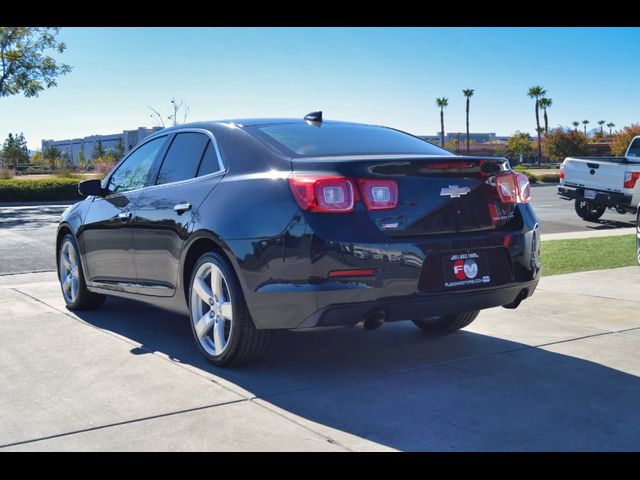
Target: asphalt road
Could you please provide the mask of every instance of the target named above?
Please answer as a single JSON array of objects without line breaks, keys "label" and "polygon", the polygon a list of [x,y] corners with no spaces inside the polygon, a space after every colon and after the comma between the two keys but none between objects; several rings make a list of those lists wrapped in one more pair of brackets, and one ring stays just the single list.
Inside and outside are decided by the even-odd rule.
[{"label": "asphalt road", "polygon": [[578,217],[574,209],[574,202],[560,199],[557,194],[557,184],[533,185],[531,202],[541,222],[543,234],[579,231],[602,230],[635,227],[635,217],[631,214],[619,214],[612,210],[607,209],[604,215],[596,222],[587,222]]},{"label": "asphalt road", "polygon": [[[0,205],[0,274],[35,272],[55,270],[54,239],[57,222],[67,205],[54,205],[9,207]],[[556,193],[556,185],[534,185],[532,191],[532,203],[541,221],[543,234],[565,232],[614,229],[635,226],[633,214],[621,215],[608,210],[598,222],[585,222],[575,214],[572,202],[561,200]]]}]

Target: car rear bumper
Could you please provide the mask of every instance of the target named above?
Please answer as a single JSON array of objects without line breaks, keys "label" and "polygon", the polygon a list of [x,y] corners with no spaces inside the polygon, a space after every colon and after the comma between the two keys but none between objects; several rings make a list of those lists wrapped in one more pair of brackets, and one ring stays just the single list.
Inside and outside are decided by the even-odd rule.
[{"label": "car rear bumper", "polygon": [[354,325],[365,318],[372,312],[382,312],[386,321],[395,321],[416,319],[445,314],[452,314],[489,308],[511,304],[515,307],[521,301],[532,295],[538,285],[539,276],[528,282],[520,282],[489,288],[475,288],[470,290],[433,294],[415,294],[403,297],[387,298],[366,302],[332,304],[315,312],[296,328],[308,328]]},{"label": "car rear bumper", "polygon": [[[540,272],[540,225],[531,207],[522,205],[514,229],[472,232],[449,235],[436,235],[397,239],[386,237],[386,243],[347,242],[339,238],[340,232],[336,232],[334,238],[312,234],[308,238],[291,236],[260,242],[260,252],[254,248],[259,242],[235,241],[229,242],[231,249],[237,251],[253,249],[257,254],[245,258],[240,264],[243,287],[249,310],[257,327],[264,329],[292,329],[357,324],[371,311],[383,309],[387,321],[407,320],[429,316],[484,309],[509,304],[529,297],[536,288]],[[454,252],[489,252],[490,283],[452,287],[445,284],[444,258]],[[346,278],[330,278],[328,273],[338,269],[375,269],[375,275]],[[500,263],[491,263],[499,257]]]},{"label": "car rear bumper", "polygon": [[[585,199],[595,203],[609,207],[623,206],[627,207],[631,207],[632,203],[632,196],[622,193],[603,191],[601,190],[587,189],[596,191],[596,195],[594,199]],[[568,200],[585,200],[584,194],[585,188],[560,185],[557,190],[558,195],[562,198]]]}]

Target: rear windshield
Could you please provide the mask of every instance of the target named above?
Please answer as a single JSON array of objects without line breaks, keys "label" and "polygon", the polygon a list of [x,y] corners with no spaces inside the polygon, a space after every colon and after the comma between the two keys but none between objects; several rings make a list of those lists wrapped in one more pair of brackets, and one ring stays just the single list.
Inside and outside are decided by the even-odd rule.
[{"label": "rear windshield", "polygon": [[373,126],[335,123],[322,123],[318,127],[305,122],[294,124],[275,124],[252,127],[251,130],[266,141],[285,153],[297,156],[323,156],[346,155],[392,154],[452,155],[451,153],[428,142],[402,132],[388,128]]}]

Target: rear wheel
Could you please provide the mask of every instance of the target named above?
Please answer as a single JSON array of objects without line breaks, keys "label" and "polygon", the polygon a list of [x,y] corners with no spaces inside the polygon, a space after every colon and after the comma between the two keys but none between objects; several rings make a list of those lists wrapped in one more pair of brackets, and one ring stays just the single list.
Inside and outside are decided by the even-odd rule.
[{"label": "rear wheel", "polygon": [[199,258],[191,275],[189,303],[192,331],[199,349],[208,360],[217,365],[236,365],[248,362],[264,353],[271,336],[271,330],[257,330],[251,318],[236,275],[225,259],[217,253],[206,253]]},{"label": "rear wheel", "polygon": [[426,332],[436,335],[444,335],[452,333],[467,326],[473,322],[478,315],[480,311],[470,311],[457,314],[437,316],[421,319],[411,320],[414,324]]},{"label": "rear wheel", "polygon": [[575,203],[575,210],[579,217],[585,220],[589,221],[593,221],[597,220],[602,216],[606,209],[606,207],[586,200],[581,200],[577,199]]},{"label": "rear wheel", "polygon": [[71,310],[87,310],[97,308],[103,304],[106,296],[87,291],[84,274],[77,245],[73,236],[69,233],[62,240],[58,254],[58,267],[59,279],[63,295],[67,308]]}]

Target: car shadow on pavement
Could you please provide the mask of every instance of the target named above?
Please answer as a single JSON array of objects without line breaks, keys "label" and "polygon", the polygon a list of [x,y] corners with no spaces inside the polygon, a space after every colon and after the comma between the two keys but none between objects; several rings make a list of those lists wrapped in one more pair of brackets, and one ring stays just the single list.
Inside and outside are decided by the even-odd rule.
[{"label": "car shadow on pavement", "polygon": [[[317,424],[314,429],[328,427],[400,450],[640,450],[640,411],[637,407],[640,390],[638,377],[583,359],[485,335],[464,331],[446,337],[430,338],[408,322],[384,325],[372,333],[359,328],[313,333],[281,332],[275,336],[265,358],[243,367],[224,369],[212,366],[199,353],[192,338],[188,318],[173,314],[136,302],[110,298],[101,310],[79,313],[80,318],[97,327],[126,337],[143,346],[131,350],[131,354],[142,355],[159,352],[178,362],[196,367],[231,382],[272,405]],[[599,349],[598,337],[593,337],[593,349]],[[637,341],[632,334],[627,334],[629,342]]]}]

